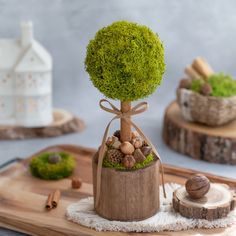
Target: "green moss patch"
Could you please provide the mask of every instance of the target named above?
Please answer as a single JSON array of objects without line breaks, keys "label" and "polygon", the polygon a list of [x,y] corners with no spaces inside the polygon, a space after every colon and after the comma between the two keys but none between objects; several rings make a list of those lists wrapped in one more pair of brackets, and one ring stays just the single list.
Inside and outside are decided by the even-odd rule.
[{"label": "green moss patch", "polygon": [[36,176],[36,177],[48,180],[56,180],[64,178],[70,176],[73,172],[74,169],[76,165],[76,161],[75,161],[74,157],[67,153],[61,152],[58,153],[61,157],[61,161],[55,164],[52,164],[48,162],[48,158],[55,153],[43,153],[40,155],[33,158],[30,163],[30,168],[32,175]]},{"label": "green moss patch", "polygon": [[[154,157],[152,153],[148,155],[145,160],[141,163],[136,163],[133,168],[129,169],[132,170],[141,169],[148,165],[153,161],[154,161]],[[121,163],[115,164],[114,164],[110,162],[105,158],[104,157],[103,163],[103,167],[113,168],[119,170],[127,170]]]},{"label": "green moss patch", "polygon": [[[218,73],[220,74],[215,74],[209,77],[208,76],[207,83],[209,83],[210,84],[212,88],[212,92],[211,96],[218,97],[227,97],[236,96],[236,82],[231,76],[223,74],[224,73]],[[202,79],[196,79],[198,80],[193,80],[191,86],[191,90],[196,92],[200,92],[201,88],[201,86],[206,82]]]}]

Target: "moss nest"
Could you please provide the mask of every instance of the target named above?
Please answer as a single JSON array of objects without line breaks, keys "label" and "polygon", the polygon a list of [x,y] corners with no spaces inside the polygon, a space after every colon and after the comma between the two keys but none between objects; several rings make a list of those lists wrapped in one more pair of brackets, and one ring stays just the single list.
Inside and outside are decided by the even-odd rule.
[{"label": "moss nest", "polygon": [[[75,158],[71,155],[67,153],[63,152],[54,153],[46,152],[48,153],[43,153],[38,156],[34,157],[30,162],[30,168],[32,175],[39,178],[49,180],[56,180],[64,178],[70,176],[75,168],[76,164]],[[59,162],[57,163],[50,163],[49,160],[50,157],[55,154],[60,156],[61,157]]]},{"label": "moss nest", "polygon": [[[128,170],[134,170],[141,169],[147,166],[152,162],[155,160],[153,153],[150,153],[143,162],[139,163],[135,163],[135,165],[130,169]],[[112,163],[108,161],[106,157],[105,157],[103,161],[103,167],[112,168],[119,170],[127,170],[122,163]]]},{"label": "moss nest", "polygon": [[119,21],[101,29],[96,33],[95,38],[90,41],[87,47],[87,53],[85,61],[85,66],[87,71],[94,86],[108,98],[117,99],[124,101],[133,101],[147,96],[153,93],[160,84],[165,70],[164,55],[164,49],[161,41],[158,35],[151,31],[148,27],[125,21]]},{"label": "moss nest", "polygon": [[236,96],[236,82],[231,76],[223,74],[224,73],[220,73],[218,74],[214,74],[207,78],[207,80],[201,79],[197,79],[193,80],[190,89],[193,91],[200,93],[203,85],[206,83],[207,83],[211,86],[212,90],[211,94],[209,95],[216,97],[227,97]]}]

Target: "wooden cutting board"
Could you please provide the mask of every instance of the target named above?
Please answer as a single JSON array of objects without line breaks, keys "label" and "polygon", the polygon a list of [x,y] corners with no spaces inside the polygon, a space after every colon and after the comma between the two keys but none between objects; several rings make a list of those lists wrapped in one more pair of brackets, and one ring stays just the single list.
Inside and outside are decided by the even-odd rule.
[{"label": "wooden cutting board", "polygon": [[[75,175],[80,176],[83,180],[83,184],[80,190],[71,190],[71,179],[67,179],[56,181],[48,181],[42,180],[32,177],[28,170],[29,158],[25,160],[14,163],[0,172],[0,226],[6,228],[33,235],[40,236],[95,236],[103,235],[116,236],[120,236],[131,235],[131,233],[107,232],[97,232],[91,229],[73,223],[66,220],[65,216],[65,212],[68,205],[81,199],[92,195],[92,181],[91,158],[96,150],[87,148],[68,145],[57,145],[59,146],[48,147],[40,152],[51,151],[64,151],[72,153],[76,156],[78,163]],[[138,235],[170,235],[175,236],[196,235],[236,235],[236,222],[234,226],[223,229],[199,229],[177,232],[145,233],[132,233],[133,236]],[[166,182],[175,182],[180,184],[184,184],[188,176],[194,173],[194,171],[168,165],[164,165]],[[58,208],[48,212],[44,208],[47,195],[55,189],[60,189],[62,193],[62,197],[60,202]],[[214,182],[226,183],[231,187],[236,189],[236,180],[226,178],[212,175],[206,174],[209,179]]]}]

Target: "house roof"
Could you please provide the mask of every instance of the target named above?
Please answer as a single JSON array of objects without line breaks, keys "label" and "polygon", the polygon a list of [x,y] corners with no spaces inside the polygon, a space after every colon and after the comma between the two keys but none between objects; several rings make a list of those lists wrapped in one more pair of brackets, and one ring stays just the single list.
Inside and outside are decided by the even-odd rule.
[{"label": "house roof", "polygon": [[[0,70],[9,70],[21,72],[26,71],[34,71],[51,70],[52,68],[52,59],[50,55],[42,45],[41,45],[35,40],[32,41],[32,44],[26,48],[22,47],[22,45],[20,39],[0,39]],[[26,61],[30,55],[30,53],[36,55],[38,60],[33,63],[29,63]]]}]

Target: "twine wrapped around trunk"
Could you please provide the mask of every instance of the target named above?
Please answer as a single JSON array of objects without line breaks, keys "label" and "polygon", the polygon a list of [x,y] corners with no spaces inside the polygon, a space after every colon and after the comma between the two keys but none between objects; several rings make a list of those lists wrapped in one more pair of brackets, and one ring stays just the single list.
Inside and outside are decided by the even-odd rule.
[{"label": "twine wrapped around trunk", "polygon": [[222,125],[231,121],[236,118],[236,96],[225,98],[216,97],[208,96],[204,96],[200,94],[193,91],[181,88],[182,89],[177,89],[177,101],[181,109],[181,112],[184,118],[189,121],[193,121],[208,125],[209,126],[217,126]]}]

